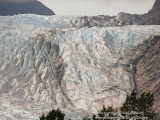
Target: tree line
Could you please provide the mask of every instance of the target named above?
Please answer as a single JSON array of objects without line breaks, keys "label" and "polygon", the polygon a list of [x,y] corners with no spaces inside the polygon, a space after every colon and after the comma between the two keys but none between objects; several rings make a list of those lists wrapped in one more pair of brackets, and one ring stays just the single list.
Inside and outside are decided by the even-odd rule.
[{"label": "tree line", "polygon": [[[98,113],[91,116],[86,116],[82,119],[85,120],[132,120],[154,120],[156,116],[156,114],[153,109],[152,107],[154,103],[155,100],[153,94],[152,94],[149,92],[145,92],[138,96],[136,92],[134,90],[129,96],[128,94],[125,101],[119,109],[116,109],[111,106],[105,107],[107,106],[103,105],[102,109],[98,111]],[[64,120],[65,115],[60,109],[54,110],[56,109],[52,109],[49,113],[45,115],[43,114],[40,118],[40,120]],[[69,120],[71,120],[70,118]]]}]

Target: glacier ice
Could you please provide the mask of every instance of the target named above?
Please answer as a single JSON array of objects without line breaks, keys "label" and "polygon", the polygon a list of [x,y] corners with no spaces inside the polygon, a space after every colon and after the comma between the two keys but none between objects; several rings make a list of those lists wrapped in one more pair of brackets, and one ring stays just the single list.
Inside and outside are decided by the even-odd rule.
[{"label": "glacier ice", "polygon": [[160,26],[135,26],[137,25],[121,27],[109,27],[75,28],[73,27],[72,22],[75,21],[81,23],[75,15],[75,17],[71,17],[56,16],[48,17],[32,15],[18,15],[16,16],[0,17],[0,81],[0,118],[11,118],[25,120],[25,119],[34,120],[38,119],[38,115],[39,115],[55,106],[58,106],[67,111],[83,111],[96,112],[97,109],[100,109],[103,104],[107,105],[113,105],[113,107],[119,107],[124,100],[126,95],[130,93],[135,87],[132,72],[126,70],[123,65],[118,64],[120,58],[126,55],[127,51],[136,47],[153,35],[160,35]]}]

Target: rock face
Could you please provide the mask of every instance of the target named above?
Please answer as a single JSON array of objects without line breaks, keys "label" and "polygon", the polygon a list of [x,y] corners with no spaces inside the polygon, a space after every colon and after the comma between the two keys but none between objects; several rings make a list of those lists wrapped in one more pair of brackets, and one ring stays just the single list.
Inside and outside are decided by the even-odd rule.
[{"label": "rock face", "polygon": [[156,0],[153,6],[153,7],[150,12],[159,11],[160,11],[160,0]]},{"label": "rock face", "polygon": [[[156,1],[153,7],[148,13],[141,15],[136,14],[120,13],[116,16],[106,16],[102,15],[96,16],[79,16],[72,18],[74,17],[68,17],[70,16],[64,17],[59,17],[58,20],[61,21],[62,21],[62,25],[60,25],[61,27],[64,23],[65,25],[66,20],[68,20],[67,23],[68,23],[68,27],[82,28],[85,27],[91,27],[95,26],[100,27],[119,26],[136,25],[159,25],[160,23],[160,9],[159,0],[156,0]],[[50,21],[54,21],[56,20],[52,20],[52,18],[51,17]],[[58,26],[55,24],[54,24],[54,26]],[[59,22],[56,24],[60,24]],[[52,23],[54,22],[50,22]]]},{"label": "rock face", "polygon": [[0,0],[0,16],[16,15],[17,14],[27,14],[31,13],[29,14],[45,15],[55,15],[53,11],[45,6],[40,2],[36,0]]},{"label": "rock face", "polygon": [[153,36],[146,40],[140,44],[138,46],[136,49],[132,49],[127,52],[125,56],[126,57],[121,58],[120,61],[125,61],[129,60],[129,63],[133,63],[135,74],[134,72],[136,87],[136,89],[140,95],[143,92],[149,92],[153,93],[155,100],[153,108],[156,113],[157,113],[157,120],[159,120],[160,118],[160,100],[159,102],[160,96],[160,73],[159,69],[160,65],[159,66],[160,54],[160,36]]},{"label": "rock face", "polygon": [[158,114],[158,118],[160,118],[160,86],[160,67],[159,63],[160,59],[160,36],[159,38],[158,36],[154,38],[152,45],[145,53],[143,57],[137,62],[136,69],[136,79],[138,87],[138,89],[140,93],[144,92],[148,92],[149,91],[154,94],[155,100],[156,100],[154,105],[154,109]]},{"label": "rock face", "polygon": [[153,7],[148,13],[140,15],[136,14],[120,13],[116,16],[111,17],[109,16],[102,16],[86,17],[82,17],[85,21],[86,19],[86,26],[90,26],[88,27],[95,26],[103,27],[106,26],[118,26],[135,25],[159,25],[160,23],[160,0],[156,0],[156,1]]},{"label": "rock face", "polygon": [[160,0],[156,0],[156,1],[152,9],[146,14],[142,15],[143,18],[143,22],[144,20],[145,22],[144,21],[145,25],[156,24],[160,24]]},{"label": "rock face", "polygon": [[[53,17],[45,17],[33,15],[17,15],[19,16],[4,17],[0,17],[0,59],[1,57],[0,66],[0,114],[1,112],[0,118],[20,119],[23,120],[36,118],[44,112],[53,107],[58,106],[68,112],[71,111],[77,112],[82,111],[96,112],[97,109],[100,109],[103,104],[118,107],[124,102],[126,95],[130,93],[133,89],[140,89],[135,78],[136,72],[136,66],[138,62],[134,62],[140,59],[144,52],[148,49],[146,44],[144,47],[138,47],[146,41],[152,41],[151,35],[160,35],[160,26],[138,26],[116,27],[103,27],[81,28],[82,29],[74,28],[70,28],[71,23],[70,19],[74,20],[78,20],[77,17],[70,18],[63,17],[64,22],[57,20],[62,17],[55,16]],[[41,23],[36,21],[40,19]],[[52,28],[53,25],[56,28]]]}]

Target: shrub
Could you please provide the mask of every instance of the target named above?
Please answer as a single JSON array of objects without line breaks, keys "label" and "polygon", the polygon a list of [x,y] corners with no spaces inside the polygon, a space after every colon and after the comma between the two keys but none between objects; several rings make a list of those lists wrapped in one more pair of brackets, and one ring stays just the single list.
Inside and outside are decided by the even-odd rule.
[{"label": "shrub", "polygon": [[65,114],[61,112],[61,110],[60,109],[54,110],[56,109],[52,109],[45,117],[44,113],[40,118],[40,120],[64,120],[64,118]]}]

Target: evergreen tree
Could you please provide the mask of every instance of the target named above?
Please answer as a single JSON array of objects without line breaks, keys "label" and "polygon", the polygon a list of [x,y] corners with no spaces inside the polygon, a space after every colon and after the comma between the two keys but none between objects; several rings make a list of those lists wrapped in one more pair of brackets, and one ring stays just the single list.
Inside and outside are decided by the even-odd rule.
[{"label": "evergreen tree", "polygon": [[90,116],[86,116],[82,119],[85,120],[90,120],[92,119],[88,117]]},{"label": "evergreen tree", "polygon": [[143,119],[139,117],[146,117],[150,120],[153,120],[155,116],[155,112],[152,109],[152,107],[154,103],[154,99],[153,94],[147,93],[142,93],[139,98],[135,91],[133,91],[130,96],[127,96],[126,100],[123,104],[121,108],[120,107],[121,115],[125,118],[120,120],[129,120],[129,118],[138,118],[135,120],[141,120]]},{"label": "evergreen tree", "polygon": [[56,109],[52,109],[45,117],[44,113],[40,118],[40,120],[64,120],[64,118],[65,114],[61,112],[61,110],[60,109],[54,110]]},{"label": "evergreen tree", "polygon": [[114,110],[112,106],[110,106],[107,108],[106,109],[105,105],[103,105],[103,108],[99,111],[97,117],[94,113],[92,117],[92,119],[88,117],[90,116],[86,116],[85,118],[82,119],[84,120],[117,120],[113,118],[116,117],[118,117],[118,114],[116,110]]},{"label": "evergreen tree", "polygon": [[[98,112],[98,118],[100,118],[101,120],[113,120],[113,119],[116,120],[115,117],[118,117],[118,114],[116,110],[114,110],[112,106],[110,106],[107,108],[105,107],[105,105],[103,105],[103,108]],[[99,120],[99,119],[95,119],[95,120]],[[94,120],[94,119],[93,119]]]},{"label": "evergreen tree", "polygon": [[143,115],[149,118],[149,120],[153,120],[155,117],[155,113],[152,108],[153,105],[155,100],[153,96],[153,93],[152,95],[149,91],[148,93],[142,93],[139,99],[138,100],[138,108],[139,112],[143,112],[145,114]]}]

